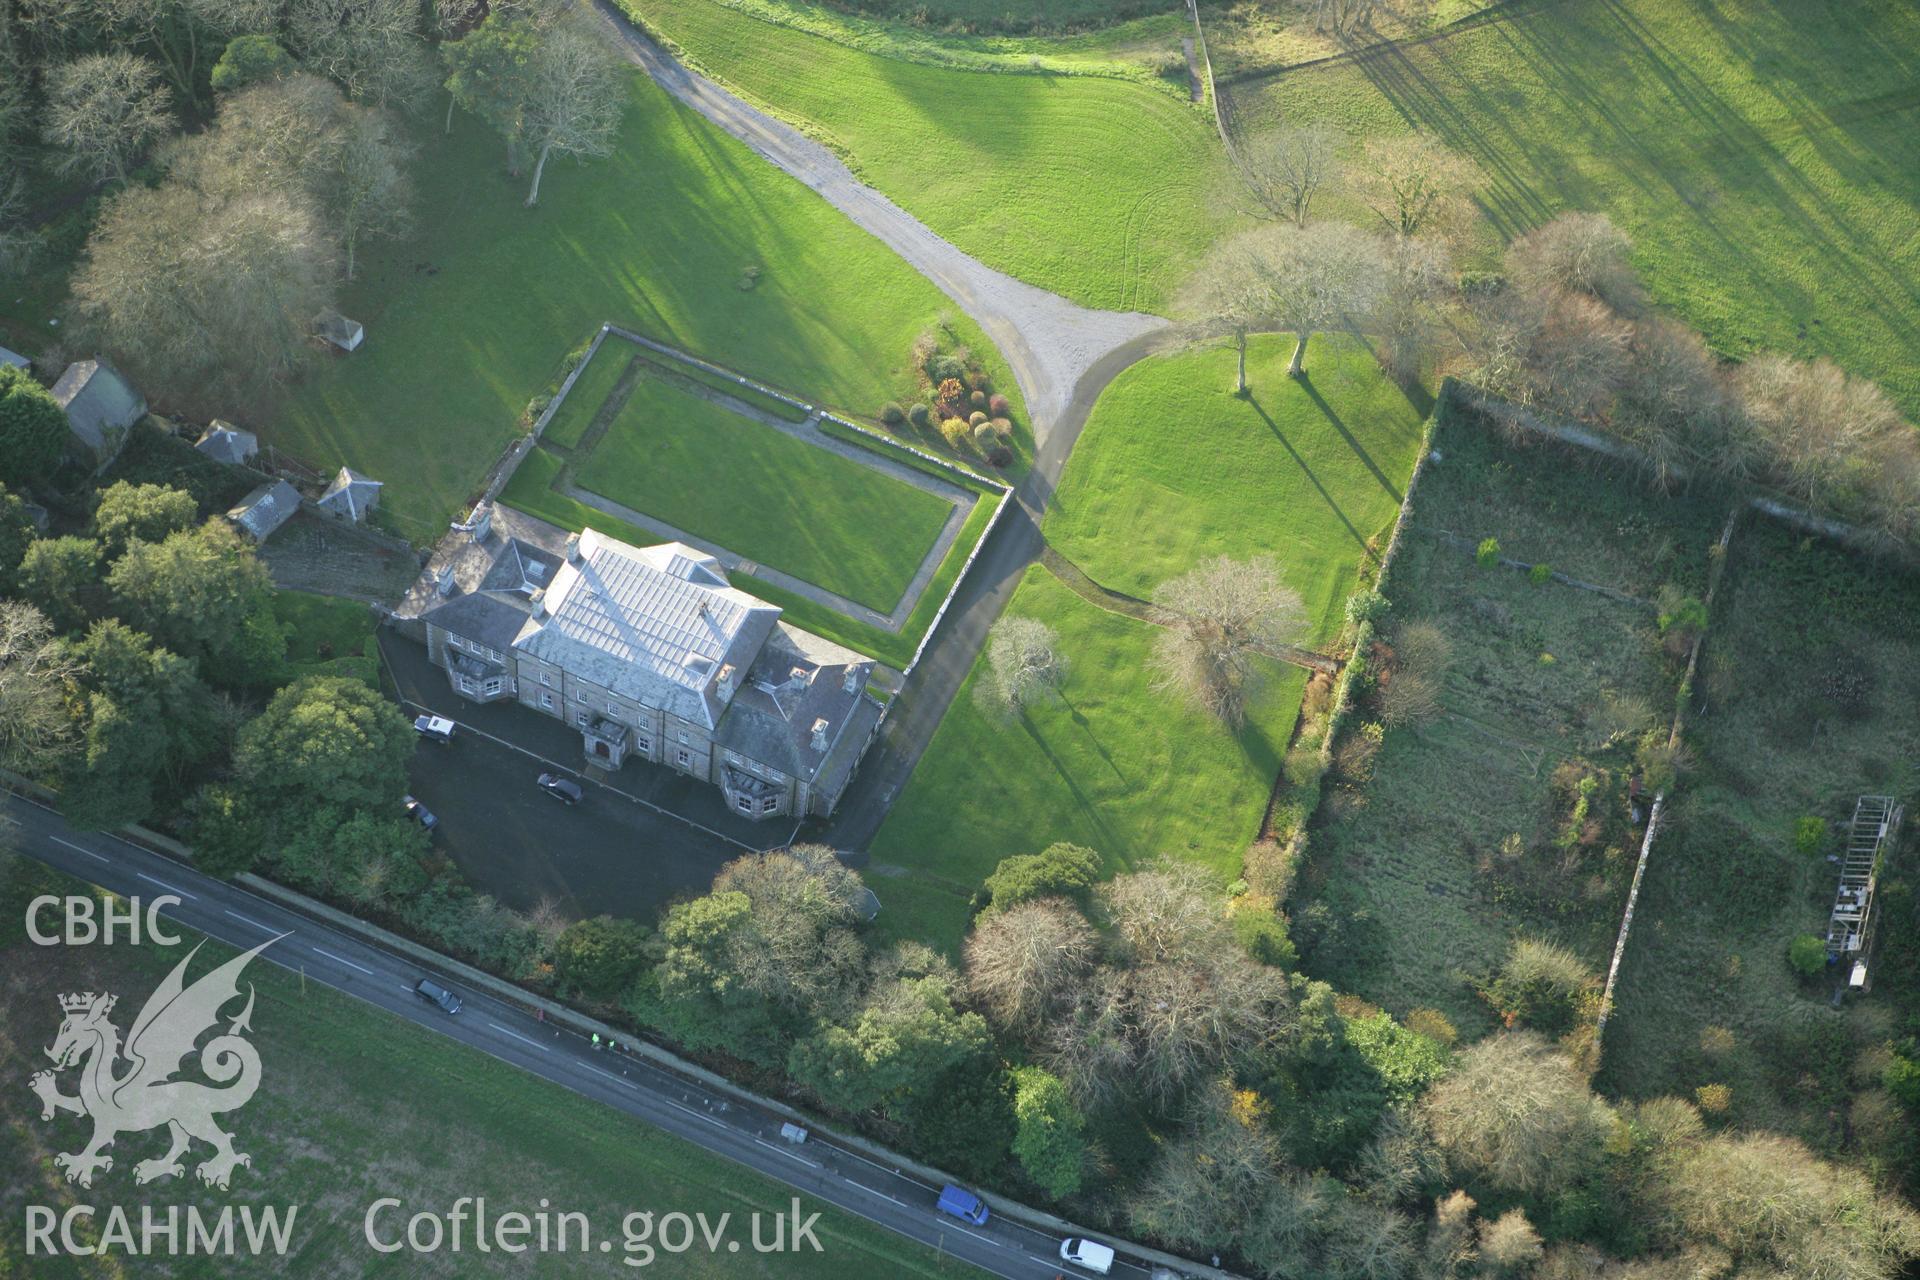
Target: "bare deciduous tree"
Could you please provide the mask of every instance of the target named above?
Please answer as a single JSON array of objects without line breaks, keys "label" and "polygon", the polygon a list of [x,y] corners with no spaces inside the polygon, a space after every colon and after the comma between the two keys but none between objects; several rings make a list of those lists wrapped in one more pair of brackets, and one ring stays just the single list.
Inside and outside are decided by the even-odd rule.
[{"label": "bare deciduous tree", "polygon": [[1202,1090],[1188,1109],[1180,1134],[1165,1144],[1139,1188],[1129,1197],[1128,1214],[1137,1229],[1180,1247],[1201,1251],[1237,1243],[1277,1185],[1281,1163],[1279,1147],[1262,1113],[1224,1083]]},{"label": "bare deciduous tree", "polygon": [[1121,875],[1097,888],[1100,910],[1136,963],[1202,959],[1232,942],[1223,889],[1205,870],[1191,863],[1163,858],[1140,870]]},{"label": "bare deciduous tree", "polygon": [[965,954],[967,979],[974,999],[993,1024],[1019,1037],[1031,1036],[1046,1026],[1057,1011],[1074,1003],[1095,957],[1096,939],[1090,926],[1065,899],[1049,898],[1024,903],[983,917],[967,940]]},{"label": "bare deciduous tree", "polygon": [[412,226],[412,187],[407,168],[414,152],[385,111],[373,106],[349,106],[344,117],[337,175],[327,202],[340,238],[345,260],[345,278],[354,279],[357,245],[365,238],[397,238],[406,235]]},{"label": "bare deciduous tree", "polygon": [[1165,583],[1155,593],[1154,602],[1169,616],[1156,641],[1154,659],[1162,687],[1190,698],[1229,726],[1239,727],[1265,673],[1260,659],[1283,650],[1297,639],[1305,624],[1305,611],[1298,594],[1283,584],[1277,563],[1266,557],[1238,562],[1223,556]]},{"label": "bare deciduous tree", "polygon": [[1716,360],[1698,334],[1680,322],[1652,314],[1635,323],[1628,351],[1628,367],[1618,384],[1612,415],[1613,429],[1648,455],[1660,484],[1670,483],[1675,471],[1684,467],[1707,470],[1723,479],[1742,480],[1751,475],[1758,459],[1750,424],[1727,395]]},{"label": "bare deciduous tree", "polygon": [[432,86],[432,73],[417,0],[294,0],[287,14],[289,41],[302,63],[339,83],[354,100],[380,107],[412,108],[424,101]]},{"label": "bare deciduous tree", "polygon": [[1442,305],[1452,294],[1450,262],[1444,246],[1435,240],[1402,236],[1390,238],[1385,248],[1381,294],[1374,313],[1373,328],[1384,345],[1383,362],[1391,374],[1405,383],[1419,380],[1435,347]]},{"label": "bare deciduous tree", "polygon": [[1237,355],[1236,393],[1244,395],[1248,389],[1246,362],[1249,335],[1270,320],[1276,306],[1260,233],[1252,230],[1215,244],[1187,284],[1176,308],[1186,323],[1190,342],[1212,341],[1222,330],[1233,338]]},{"label": "bare deciduous tree", "polygon": [[1452,644],[1445,632],[1433,622],[1413,621],[1398,624],[1393,635],[1394,660],[1380,688],[1380,714],[1383,722],[1391,727],[1404,726],[1430,719],[1439,713],[1446,675],[1452,660]]},{"label": "bare deciduous tree", "polygon": [[1066,677],[1067,662],[1057,649],[1058,641],[1053,631],[1037,619],[1007,616],[994,623],[987,643],[988,675],[982,682],[983,693],[997,709],[1014,710],[1056,697]]},{"label": "bare deciduous tree", "polygon": [[148,60],[125,52],[88,55],[58,67],[49,77],[44,135],[47,142],[62,152],[57,163],[62,172],[82,171],[98,179],[125,180],[128,165],[173,127],[170,91],[161,83],[158,69]]},{"label": "bare deciduous tree", "polygon": [[1134,1087],[1134,1049],[1127,1027],[1126,985],[1123,974],[1109,970],[1096,970],[1077,1006],[1052,1024],[1043,1053],[1043,1065],[1061,1081],[1074,1101],[1085,1110],[1096,1110],[1113,1104]]},{"label": "bare deciduous tree", "polygon": [[0,601],[0,762],[13,767],[44,760],[73,735],[75,727],[66,707],[67,686],[79,669],[55,639],[51,623],[37,608],[22,602]]},{"label": "bare deciduous tree", "polygon": [[1570,1059],[1536,1034],[1509,1032],[1485,1039],[1461,1053],[1453,1071],[1432,1086],[1421,1108],[1439,1146],[1456,1167],[1486,1180],[1490,1187],[1519,1194],[1545,1194],[1563,1187],[1592,1167],[1609,1124],[1609,1110],[1589,1090],[1585,1079]]},{"label": "bare deciduous tree", "polygon": [[1634,328],[1595,297],[1565,290],[1523,291],[1509,289],[1483,300],[1474,312],[1469,351],[1477,364],[1471,377],[1481,386],[1517,402],[1581,418],[1596,418],[1608,411],[1627,371]]},{"label": "bare deciduous tree", "polygon": [[1483,1271],[1492,1276],[1512,1276],[1526,1273],[1539,1262],[1544,1252],[1541,1238],[1521,1208],[1511,1208],[1489,1223],[1484,1221],[1479,1226],[1479,1248]]},{"label": "bare deciduous tree", "polygon": [[302,193],[251,194],[215,201],[180,183],[151,189],[137,187],[118,194],[104,210],[72,288],[77,315],[156,393],[192,403],[224,393],[257,397],[296,369],[307,356],[311,318],[330,304],[334,252],[316,211]]},{"label": "bare deciduous tree", "polygon": [[1345,36],[1369,24],[1377,7],[1377,0],[1313,0],[1314,23],[1317,30]]},{"label": "bare deciduous tree", "polygon": [[864,890],[858,876],[840,864],[829,848],[801,844],[786,850],[745,856],[728,863],[714,879],[713,893],[742,892],[751,903],[751,928],[732,934],[729,958],[734,974],[749,988],[767,999],[829,1017],[847,1013],[864,983],[865,951],[855,931]]},{"label": "bare deciduous tree", "polygon": [[1427,232],[1451,233],[1465,206],[1477,172],[1471,163],[1427,134],[1416,132],[1368,139],[1351,182],[1358,195],[1394,235],[1411,237]]},{"label": "bare deciduous tree", "polygon": [[1865,469],[1890,437],[1912,433],[1885,392],[1870,381],[1851,377],[1830,361],[1801,362],[1770,352],[1745,363],[1737,382],[1748,414],[1774,463],[1775,480],[1795,498],[1823,511],[1846,506],[1866,481]]},{"label": "bare deciduous tree", "polygon": [[604,158],[612,153],[625,102],[622,65],[605,40],[579,19],[556,25],[544,38],[534,61],[530,95],[523,114],[523,141],[537,156],[526,206],[536,205],[545,162],[553,152],[589,158]]},{"label": "bare deciduous tree", "polygon": [[1303,376],[1306,345],[1314,332],[1372,314],[1386,286],[1387,262],[1379,238],[1343,223],[1323,222],[1301,227],[1285,225],[1263,229],[1263,262],[1272,296],[1272,316],[1279,325],[1296,333],[1296,342],[1289,366],[1290,376]]},{"label": "bare deciduous tree", "polygon": [[1592,294],[1623,315],[1635,315],[1645,308],[1646,294],[1630,258],[1631,242],[1604,214],[1575,211],[1560,215],[1516,240],[1505,253],[1505,267],[1508,278],[1522,289],[1562,288]]},{"label": "bare deciduous tree", "polygon": [[1340,172],[1340,153],[1344,141],[1338,131],[1321,121],[1301,126],[1278,127],[1253,137],[1237,150],[1242,177],[1262,217],[1285,220],[1303,226],[1308,223],[1311,204],[1321,189],[1336,185]]}]

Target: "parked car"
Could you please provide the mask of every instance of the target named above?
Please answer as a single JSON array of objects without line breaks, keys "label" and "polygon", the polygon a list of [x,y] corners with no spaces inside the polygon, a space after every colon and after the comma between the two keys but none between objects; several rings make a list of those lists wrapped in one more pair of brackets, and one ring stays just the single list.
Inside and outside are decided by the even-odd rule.
[{"label": "parked car", "polygon": [[463,1004],[461,997],[452,991],[430,980],[423,979],[415,986],[415,993],[422,999],[436,1006],[449,1015],[458,1014]]},{"label": "parked car", "polygon": [[937,1204],[939,1211],[976,1225],[987,1223],[989,1216],[988,1206],[978,1195],[964,1188],[953,1185],[945,1185],[940,1193]]},{"label": "parked car", "polygon": [[405,812],[427,830],[432,832],[437,826],[437,817],[423,804],[409,794],[403,798]]},{"label": "parked car", "polygon": [[1084,1238],[1068,1238],[1062,1243],[1059,1256],[1065,1261],[1100,1275],[1110,1274],[1115,1258],[1115,1251],[1109,1246]]},{"label": "parked car", "polygon": [[583,797],[583,790],[575,781],[553,773],[542,773],[538,779],[538,785],[543,792],[556,799],[570,805],[579,803]]},{"label": "parked car", "polygon": [[453,738],[456,726],[454,722],[447,718],[430,715],[422,715],[415,718],[413,726],[417,734],[424,739],[443,744],[449,743]]}]

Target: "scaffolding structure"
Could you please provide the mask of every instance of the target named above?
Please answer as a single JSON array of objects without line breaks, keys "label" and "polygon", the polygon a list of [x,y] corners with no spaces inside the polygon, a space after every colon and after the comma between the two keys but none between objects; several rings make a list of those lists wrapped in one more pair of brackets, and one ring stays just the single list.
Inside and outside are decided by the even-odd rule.
[{"label": "scaffolding structure", "polygon": [[1904,815],[1904,807],[1896,804],[1893,796],[1859,796],[1841,863],[1839,882],[1826,940],[1830,957],[1837,963],[1852,961],[1847,977],[1847,988],[1862,991],[1868,988],[1867,957],[1872,937],[1875,886],[1884,855],[1897,838]]}]

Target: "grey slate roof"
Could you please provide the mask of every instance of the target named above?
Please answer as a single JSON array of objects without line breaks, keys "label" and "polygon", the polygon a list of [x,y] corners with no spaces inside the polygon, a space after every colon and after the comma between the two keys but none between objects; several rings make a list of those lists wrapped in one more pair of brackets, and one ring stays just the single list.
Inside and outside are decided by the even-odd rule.
[{"label": "grey slate roof", "polygon": [[30,369],[31,365],[30,359],[4,347],[0,347],[0,364],[8,365],[23,369]]},{"label": "grey slate roof", "polygon": [[258,452],[258,440],[256,434],[217,419],[211,422],[193,447],[199,452],[218,461],[238,465],[251,460]]},{"label": "grey slate roof", "polygon": [[544,597],[544,616],[535,616],[515,647],[621,696],[662,708],[692,723],[715,727],[727,703],[719,679],[725,666],[745,671],[774,627],[780,611],[728,585],[717,560],[676,542],[638,549],[590,529],[579,535],[576,553],[562,563]]},{"label": "grey slate roof", "polygon": [[258,486],[242,498],[240,502],[226,513],[227,518],[258,541],[263,541],[295,514],[299,510],[300,494],[285,480],[276,480]]},{"label": "grey slate roof", "polygon": [[97,454],[105,453],[112,445],[114,434],[130,426],[146,413],[146,403],[137,391],[108,365],[95,359],[71,363],[51,390],[53,395],[66,413],[72,432],[84,445]]},{"label": "grey slate roof", "polygon": [[[866,707],[873,711],[864,728],[869,729],[879,710],[863,696],[874,664],[867,658],[782,622],[772,632],[720,725],[717,741],[725,748],[801,779],[817,780],[836,757],[851,725],[857,728]],[[815,746],[814,726],[824,720],[825,750]],[[865,729],[859,729],[853,745],[863,742]]]},{"label": "grey slate roof", "polygon": [[318,500],[316,505],[358,521],[377,504],[383,483],[343,466]]},{"label": "grey slate roof", "polygon": [[425,620],[460,637],[504,654],[510,649],[531,616],[531,603],[524,597],[517,599],[503,593],[477,592],[452,598],[426,612]]}]

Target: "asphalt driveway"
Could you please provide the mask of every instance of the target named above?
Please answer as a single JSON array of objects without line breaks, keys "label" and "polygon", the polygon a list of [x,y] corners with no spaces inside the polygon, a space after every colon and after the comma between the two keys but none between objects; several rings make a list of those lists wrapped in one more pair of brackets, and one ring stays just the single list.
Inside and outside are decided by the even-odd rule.
[{"label": "asphalt driveway", "polygon": [[[382,628],[377,639],[410,716],[424,707],[461,725],[451,744],[420,743],[409,769],[411,792],[439,818],[434,842],[479,888],[521,911],[549,900],[572,918],[608,913],[651,921],[661,905],[677,897],[705,893],[720,866],[750,850],[781,847],[791,841],[792,824],[762,825],[731,815],[714,789],[657,766],[634,762],[600,780],[586,774],[578,733],[514,704],[473,705],[456,696],[419,646]],[[534,779],[552,769],[582,783],[586,798],[577,806],[566,806],[538,790]]]}]

